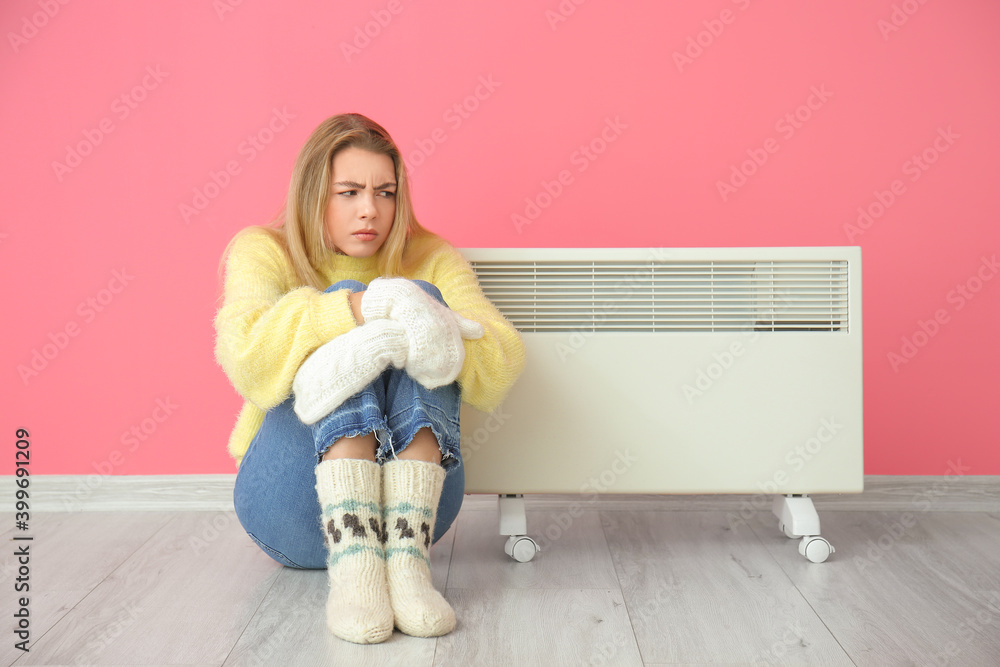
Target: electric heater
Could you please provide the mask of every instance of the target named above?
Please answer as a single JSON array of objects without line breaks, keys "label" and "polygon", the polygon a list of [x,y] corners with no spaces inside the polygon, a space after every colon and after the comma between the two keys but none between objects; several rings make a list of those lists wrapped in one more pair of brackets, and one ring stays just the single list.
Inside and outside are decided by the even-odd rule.
[{"label": "electric heater", "polygon": [[775,494],[772,508],[785,535],[800,538],[799,552],[814,562],[823,562],[834,549],[819,534],[819,522],[809,494],[862,492],[863,484],[861,265],[859,247],[779,248],[573,248],[460,249],[475,270],[484,293],[523,335],[527,357],[524,371],[499,409],[487,414],[463,405],[462,448],[466,466],[466,493],[498,494],[507,553],[520,562],[533,558],[538,546],[527,534],[522,494]]}]

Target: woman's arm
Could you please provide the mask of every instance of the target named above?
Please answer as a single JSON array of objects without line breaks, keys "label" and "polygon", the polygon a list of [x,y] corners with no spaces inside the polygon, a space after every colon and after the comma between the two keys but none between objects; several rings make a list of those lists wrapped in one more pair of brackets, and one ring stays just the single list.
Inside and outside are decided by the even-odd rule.
[{"label": "woman's arm", "polygon": [[364,294],[363,292],[358,292],[352,293],[348,296],[349,303],[356,321],[359,326],[365,323],[364,317],[361,311],[361,301]]},{"label": "woman's arm", "polygon": [[269,236],[261,233],[244,235],[234,245],[227,263],[223,305],[215,316],[216,340],[216,358],[239,394],[265,410],[280,404],[290,393],[295,374],[304,359],[321,345],[357,326],[347,289],[325,293],[310,287],[289,288],[294,282],[294,276],[283,251]]},{"label": "woman's arm", "polygon": [[522,371],[525,363],[525,348],[520,334],[483,293],[473,269],[461,254],[451,246],[447,246],[435,259],[432,282],[440,289],[448,306],[463,316],[480,323],[486,332],[483,337],[473,340],[464,340],[466,353],[464,363],[458,378],[464,402],[488,413],[499,405]]}]

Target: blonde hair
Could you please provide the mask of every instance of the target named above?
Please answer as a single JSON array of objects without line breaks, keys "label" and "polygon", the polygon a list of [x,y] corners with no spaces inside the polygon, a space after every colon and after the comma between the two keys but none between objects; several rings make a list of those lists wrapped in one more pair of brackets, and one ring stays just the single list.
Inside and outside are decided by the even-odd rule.
[{"label": "blonde hair", "polygon": [[330,117],[315,129],[299,153],[293,169],[284,209],[270,224],[249,226],[236,234],[224,250],[220,266],[220,276],[224,274],[226,260],[235,242],[244,234],[261,230],[269,234],[285,251],[301,285],[323,290],[328,288],[317,267],[333,264],[335,270],[337,254],[326,240],[325,215],[329,199],[334,155],[343,149],[353,147],[390,157],[394,165],[396,180],[396,204],[394,221],[387,238],[376,254],[376,263],[380,276],[406,276],[416,269],[429,252],[445,241],[419,224],[413,209],[405,164],[395,143],[383,126],[360,114],[350,113]]}]

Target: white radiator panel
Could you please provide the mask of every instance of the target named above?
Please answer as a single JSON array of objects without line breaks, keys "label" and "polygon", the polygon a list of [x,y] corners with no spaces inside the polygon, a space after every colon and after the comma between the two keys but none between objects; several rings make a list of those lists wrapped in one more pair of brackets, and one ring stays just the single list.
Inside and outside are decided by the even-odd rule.
[{"label": "white radiator panel", "polygon": [[463,405],[462,436],[468,493],[860,493],[863,482],[860,266],[859,248],[726,248],[722,249],[464,249],[490,299],[522,331],[527,351],[526,369],[500,409],[490,416]]}]

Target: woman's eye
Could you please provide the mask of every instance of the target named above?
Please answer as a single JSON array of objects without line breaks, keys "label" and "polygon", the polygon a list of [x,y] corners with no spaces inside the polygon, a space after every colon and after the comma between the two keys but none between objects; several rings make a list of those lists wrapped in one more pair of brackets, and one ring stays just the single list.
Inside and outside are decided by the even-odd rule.
[{"label": "woman's eye", "polygon": [[346,191],[338,193],[341,195],[353,195],[357,192],[353,190],[350,191]]},{"label": "woman's eye", "polygon": [[388,198],[396,197],[395,196],[396,192],[388,191],[382,191],[380,194]]}]

